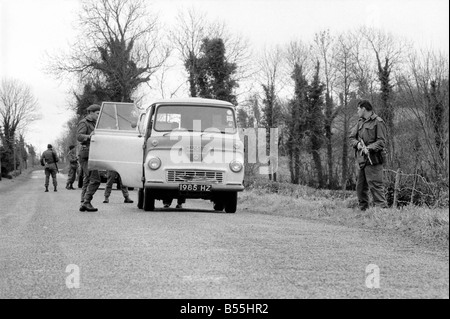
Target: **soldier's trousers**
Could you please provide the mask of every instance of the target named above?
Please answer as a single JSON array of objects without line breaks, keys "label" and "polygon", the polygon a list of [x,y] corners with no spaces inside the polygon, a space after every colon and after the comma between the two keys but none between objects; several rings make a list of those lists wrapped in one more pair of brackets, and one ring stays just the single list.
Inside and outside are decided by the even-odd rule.
[{"label": "soldier's trousers", "polygon": [[124,197],[124,198],[128,198],[129,196],[128,188],[123,185],[119,174],[115,171],[107,171],[107,180],[104,194],[105,198],[109,198],[109,197],[111,193],[113,184],[116,177],[117,176],[122,193]]},{"label": "soldier's trousers", "polygon": [[81,197],[81,201],[85,203],[90,203],[95,193],[99,187],[101,182],[98,170],[94,170],[88,171],[88,160],[83,159],[79,161],[83,171],[83,183]]},{"label": "soldier's trousers", "polygon": [[70,166],[68,174],[67,184],[73,184],[76,178],[77,168],[77,166]]},{"label": "soldier's trousers", "polygon": [[49,168],[45,168],[45,187],[47,187],[49,186],[49,182],[50,176],[51,174],[52,178],[53,186],[56,187],[57,185],[57,180],[56,176],[57,172],[56,169]]},{"label": "soldier's trousers", "polygon": [[356,187],[357,195],[359,203],[359,207],[362,211],[369,207],[369,189],[371,193],[373,198],[373,202],[375,206],[385,208],[387,207],[384,191],[383,180],[383,167],[381,163],[377,165],[364,165],[366,166],[358,169],[358,177]]}]

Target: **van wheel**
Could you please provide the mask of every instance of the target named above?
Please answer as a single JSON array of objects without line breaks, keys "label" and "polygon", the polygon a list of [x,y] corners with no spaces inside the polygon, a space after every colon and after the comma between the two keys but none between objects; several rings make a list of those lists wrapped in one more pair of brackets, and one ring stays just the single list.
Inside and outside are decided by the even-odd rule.
[{"label": "van wheel", "polygon": [[216,211],[223,211],[224,207],[224,205],[222,201],[215,201],[214,204],[213,209]]},{"label": "van wheel", "polygon": [[155,207],[155,199],[153,196],[153,195],[149,189],[145,189],[144,192],[144,200],[143,207],[144,211],[154,211]]},{"label": "van wheel", "polygon": [[138,193],[138,201],[137,206],[139,209],[143,209],[144,199],[144,190],[143,188],[139,188]]},{"label": "van wheel", "polygon": [[228,213],[235,213],[237,209],[237,192],[232,192],[227,195],[225,205],[225,212]]}]

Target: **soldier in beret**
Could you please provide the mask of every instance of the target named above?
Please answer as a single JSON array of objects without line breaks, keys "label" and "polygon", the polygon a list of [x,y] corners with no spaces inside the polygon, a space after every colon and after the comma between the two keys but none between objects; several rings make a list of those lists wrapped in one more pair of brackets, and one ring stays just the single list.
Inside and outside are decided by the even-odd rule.
[{"label": "soldier in beret", "polygon": [[383,164],[385,160],[386,127],[384,121],[374,113],[371,103],[367,100],[363,100],[358,103],[358,113],[359,119],[356,127],[351,133],[349,137],[351,147],[355,149],[355,154],[358,165],[358,173],[356,189],[360,209],[363,211],[369,207],[369,189],[372,194],[374,205],[378,207],[386,208],[387,206],[384,192],[383,181]]},{"label": "soldier in beret", "polygon": [[90,142],[100,111],[100,105],[96,104],[92,104],[87,109],[88,115],[78,123],[77,130],[77,139],[81,146],[79,154],[80,163],[83,173],[83,182],[81,198],[82,203],[79,210],[92,212],[99,210],[93,207],[91,203],[93,196],[99,187],[101,182],[98,170],[88,170],[88,163]]}]

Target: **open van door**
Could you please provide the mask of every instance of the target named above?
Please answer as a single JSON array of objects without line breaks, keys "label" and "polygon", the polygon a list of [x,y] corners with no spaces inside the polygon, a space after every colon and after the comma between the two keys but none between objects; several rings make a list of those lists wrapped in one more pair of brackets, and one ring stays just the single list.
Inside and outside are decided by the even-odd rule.
[{"label": "open van door", "polygon": [[116,171],[120,174],[123,184],[128,187],[142,187],[143,169],[143,148],[145,132],[140,132],[145,125],[140,125],[139,121],[143,121],[146,116],[139,116],[140,110],[132,103],[103,102],[94,133],[91,138],[88,166],[89,169],[108,170],[112,170]]}]

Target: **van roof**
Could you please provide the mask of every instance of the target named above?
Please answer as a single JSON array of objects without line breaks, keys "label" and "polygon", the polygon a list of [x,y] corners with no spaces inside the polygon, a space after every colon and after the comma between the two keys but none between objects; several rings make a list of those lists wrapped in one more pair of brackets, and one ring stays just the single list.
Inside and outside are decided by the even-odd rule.
[{"label": "van roof", "polygon": [[209,105],[226,106],[230,106],[234,107],[236,106],[231,103],[226,101],[214,99],[201,98],[195,97],[191,97],[187,98],[182,98],[166,99],[162,99],[156,100],[151,103],[151,105],[156,104],[186,104]]}]

